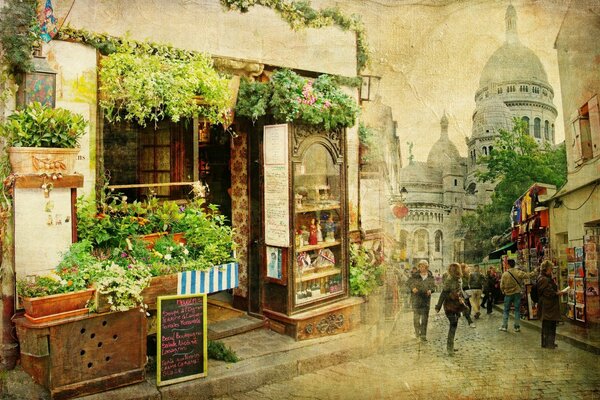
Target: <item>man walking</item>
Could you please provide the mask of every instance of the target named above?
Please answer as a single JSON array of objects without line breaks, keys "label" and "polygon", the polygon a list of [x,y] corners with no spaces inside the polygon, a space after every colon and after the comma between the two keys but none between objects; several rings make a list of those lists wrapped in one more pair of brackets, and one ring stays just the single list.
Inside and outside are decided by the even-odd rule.
[{"label": "man walking", "polygon": [[435,281],[433,275],[428,269],[429,265],[425,259],[418,262],[418,272],[414,273],[408,282],[412,295],[412,302],[414,314],[414,326],[416,338],[422,341],[427,341],[426,337],[431,298],[431,294],[435,291]]},{"label": "man walking", "polygon": [[529,273],[528,273],[516,268],[515,260],[508,259],[509,269],[502,274],[500,288],[504,296],[504,302],[503,319],[502,326],[498,329],[501,331],[507,332],[510,307],[512,303],[514,306],[514,332],[520,332],[520,307],[523,279],[537,276],[539,269],[539,267]]},{"label": "man walking", "polygon": [[471,296],[470,300],[472,308],[474,318],[477,319],[480,317],[480,312],[482,291],[485,281],[485,279],[481,273],[479,265],[475,265],[473,270],[469,276],[469,288]]}]

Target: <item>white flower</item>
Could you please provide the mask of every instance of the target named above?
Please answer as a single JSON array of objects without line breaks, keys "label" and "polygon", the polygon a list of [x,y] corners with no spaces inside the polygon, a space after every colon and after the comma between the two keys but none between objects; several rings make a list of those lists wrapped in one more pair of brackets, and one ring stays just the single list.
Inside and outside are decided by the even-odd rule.
[{"label": "white flower", "polygon": [[171,254],[166,254],[164,257],[165,260],[171,260],[172,258]]},{"label": "white flower", "polygon": [[189,254],[189,250],[186,248],[184,248],[183,251],[184,254],[187,255]]}]

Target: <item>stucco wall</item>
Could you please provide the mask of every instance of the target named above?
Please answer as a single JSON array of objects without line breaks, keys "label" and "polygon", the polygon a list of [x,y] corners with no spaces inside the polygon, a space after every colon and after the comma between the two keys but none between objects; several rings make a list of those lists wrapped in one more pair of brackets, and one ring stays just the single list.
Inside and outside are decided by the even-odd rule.
[{"label": "stucco wall", "polygon": [[[65,21],[73,27],[118,36],[129,34],[131,38],[169,44],[185,49],[206,52],[212,55],[250,60],[272,65],[349,76],[356,76],[356,41],[354,32],[343,32],[340,28],[304,29],[295,32],[271,9],[259,6],[251,8],[249,12],[228,11],[221,6],[219,0],[130,0],[126,1],[112,0],[77,0]],[[61,2],[57,14],[63,17],[70,2]]]}]

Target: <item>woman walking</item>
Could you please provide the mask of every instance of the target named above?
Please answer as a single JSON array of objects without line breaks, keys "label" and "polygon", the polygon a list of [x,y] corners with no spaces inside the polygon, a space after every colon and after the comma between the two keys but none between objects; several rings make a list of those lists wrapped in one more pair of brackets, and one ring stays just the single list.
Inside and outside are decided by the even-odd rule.
[{"label": "woman walking", "polygon": [[553,279],[552,274],[554,266],[550,260],[546,260],[540,266],[541,272],[537,280],[538,293],[539,297],[538,311],[542,321],[541,340],[541,347],[553,349],[557,347],[555,343],[556,330],[557,322],[561,320],[559,300],[559,296],[565,294],[567,291],[559,291],[557,286]]},{"label": "woman walking", "polygon": [[447,339],[447,351],[449,356],[453,356],[456,349],[454,347],[454,340],[459,320],[461,313],[468,309],[464,302],[462,288],[461,269],[459,263],[451,263],[448,268],[447,278],[445,279],[442,292],[435,308],[436,312],[440,312],[442,305],[450,324]]}]

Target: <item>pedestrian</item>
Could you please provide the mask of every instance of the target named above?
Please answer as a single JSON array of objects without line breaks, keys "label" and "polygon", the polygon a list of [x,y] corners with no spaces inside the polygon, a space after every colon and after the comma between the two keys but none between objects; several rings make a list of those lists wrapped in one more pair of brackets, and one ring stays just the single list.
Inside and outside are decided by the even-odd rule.
[{"label": "pedestrian", "polygon": [[461,313],[465,311],[467,307],[464,301],[462,288],[461,269],[459,263],[451,263],[448,267],[448,271],[443,284],[443,288],[440,296],[438,302],[435,307],[436,312],[439,312],[443,305],[445,314],[449,321],[449,329],[447,339],[447,351],[449,356],[453,356],[455,351],[458,351],[454,347],[454,340],[459,320]]},{"label": "pedestrian", "polygon": [[431,299],[431,295],[435,290],[435,283],[433,275],[429,269],[429,264],[425,259],[418,262],[418,272],[412,275],[409,281],[409,285],[412,295],[412,305],[414,314],[413,319],[416,338],[424,342],[427,341],[426,336]]},{"label": "pedestrian", "polygon": [[498,329],[501,331],[507,332],[510,307],[512,303],[514,306],[514,332],[520,332],[520,308],[523,279],[535,277],[538,273],[539,267],[529,273],[523,271],[517,268],[515,260],[509,259],[508,261],[509,269],[502,274],[500,285],[500,289],[504,295],[504,302],[503,319],[502,326]]},{"label": "pedestrian", "polygon": [[482,292],[485,281],[485,277],[481,274],[479,265],[474,265],[473,270],[469,276],[469,288],[471,296],[470,301],[471,306],[474,313],[473,315],[475,319],[479,319],[480,314],[481,300]]},{"label": "pedestrian", "polygon": [[462,292],[463,298],[467,308],[463,313],[464,316],[467,321],[470,328],[476,328],[471,317],[471,308],[470,298],[469,281],[469,277],[470,273],[469,268],[467,264],[461,263],[460,266],[461,272]]},{"label": "pedestrian", "polygon": [[484,296],[480,307],[485,307],[488,315],[492,313],[492,308],[495,303],[495,299],[496,287],[498,284],[496,278],[497,274],[494,266],[490,266],[486,274],[484,286],[483,291]]},{"label": "pedestrian", "polygon": [[566,294],[566,290],[558,291],[558,287],[554,280],[552,275],[554,266],[550,260],[545,260],[540,267],[541,272],[537,280],[537,287],[539,299],[538,305],[539,309],[538,312],[542,321],[541,340],[541,347],[553,349],[557,347],[555,342],[557,322],[561,320],[559,296]]}]

